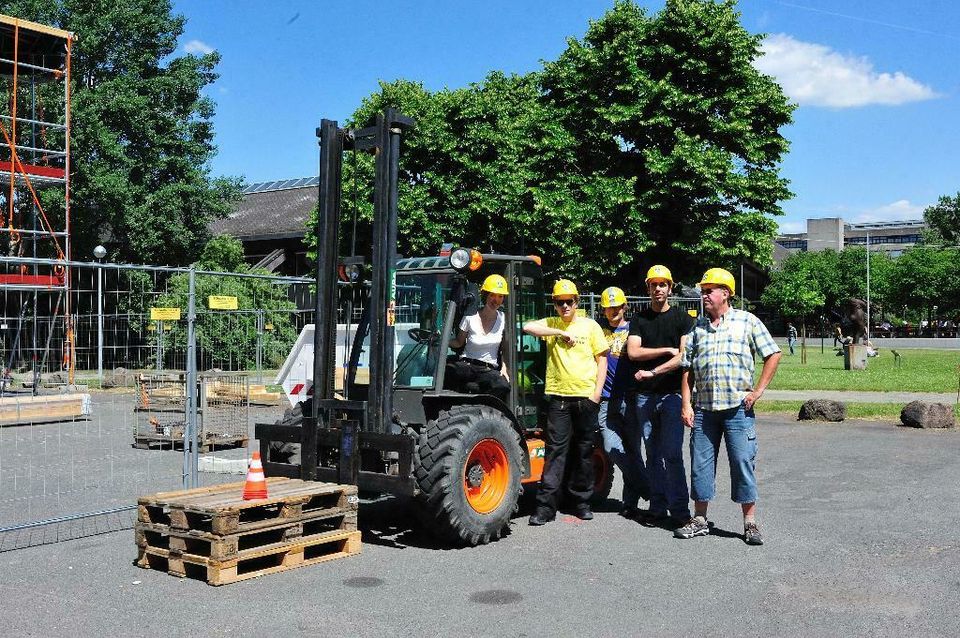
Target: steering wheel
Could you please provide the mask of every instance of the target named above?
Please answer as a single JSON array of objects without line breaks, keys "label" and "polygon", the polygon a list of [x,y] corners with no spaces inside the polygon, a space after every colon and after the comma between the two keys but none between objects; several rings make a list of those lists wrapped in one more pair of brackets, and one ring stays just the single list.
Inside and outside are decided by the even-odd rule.
[{"label": "steering wheel", "polygon": [[408,332],[409,337],[417,343],[424,344],[437,344],[442,334],[432,330],[420,328],[410,328]]}]

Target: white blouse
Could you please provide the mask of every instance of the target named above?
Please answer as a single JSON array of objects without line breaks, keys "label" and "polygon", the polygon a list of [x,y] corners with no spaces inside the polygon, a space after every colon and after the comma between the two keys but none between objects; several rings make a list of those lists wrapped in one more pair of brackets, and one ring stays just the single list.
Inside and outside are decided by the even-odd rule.
[{"label": "white blouse", "polygon": [[463,317],[459,329],[467,333],[466,344],[462,357],[482,361],[494,365],[498,365],[498,356],[505,326],[504,313],[499,312],[492,328],[488,334],[484,332],[479,313]]}]

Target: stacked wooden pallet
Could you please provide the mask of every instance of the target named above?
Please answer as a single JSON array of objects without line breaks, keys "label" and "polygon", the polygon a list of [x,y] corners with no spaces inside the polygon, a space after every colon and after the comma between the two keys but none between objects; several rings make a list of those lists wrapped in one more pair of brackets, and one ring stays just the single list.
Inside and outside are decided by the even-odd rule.
[{"label": "stacked wooden pallet", "polygon": [[162,570],[176,576],[201,578],[212,585],[221,585],[360,553],[361,540],[357,525],[357,487],[276,477],[267,479],[269,498],[260,500],[242,501],[243,482],[239,483],[157,494],[139,499],[135,536],[138,549],[137,565],[144,568]]}]

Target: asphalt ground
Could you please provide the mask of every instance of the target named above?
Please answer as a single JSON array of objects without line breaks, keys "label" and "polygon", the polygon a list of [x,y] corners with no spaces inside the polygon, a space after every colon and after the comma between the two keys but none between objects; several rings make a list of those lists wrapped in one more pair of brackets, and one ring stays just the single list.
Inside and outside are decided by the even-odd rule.
[{"label": "asphalt ground", "polygon": [[710,537],[676,540],[669,529],[647,528],[618,516],[613,499],[589,523],[565,516],[541,528],[528,527],[522,514],[515,519],[508,536],[485,547],[446,549],[415,527],[408,503],[394,499],[360,505],[363,554],[221,587],[136,568],[133,532],[129,530],[0,553],[0,627],[5,636],[169,635],[478,636],[797,635],[956,636],[960,619],[960,430],[930,431],[907,429],[883,422],[805,423],[777,417],[760,417],[759,428],[759,520],[768,544],[754,548],[742,542],[739,507],[729,500],[728,472],[723,451],[718,471],[718,499],[709,512],[715,526]]}]

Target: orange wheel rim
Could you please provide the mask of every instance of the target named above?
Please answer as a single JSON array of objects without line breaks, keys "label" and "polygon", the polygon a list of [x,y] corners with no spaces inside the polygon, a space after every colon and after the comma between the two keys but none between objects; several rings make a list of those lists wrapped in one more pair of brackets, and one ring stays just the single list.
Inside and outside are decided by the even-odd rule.
[{"label": "orange wheel rim", "polygon": [[467,458],[463,475],[464,488],[468,504],[478,513],[485,514],[492,512],[503,502],[510,480],[509,463],[506,451],[500,442],[494,439],[485,439],[478,442],[471,450]]},{"label": "orange wheel rim", "polygon": [[595,448],[593,454],[594,482],[594,488],[596,492],[602,486],[607,479],[608,459],[606,455],[600,450]]}]

